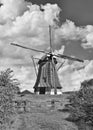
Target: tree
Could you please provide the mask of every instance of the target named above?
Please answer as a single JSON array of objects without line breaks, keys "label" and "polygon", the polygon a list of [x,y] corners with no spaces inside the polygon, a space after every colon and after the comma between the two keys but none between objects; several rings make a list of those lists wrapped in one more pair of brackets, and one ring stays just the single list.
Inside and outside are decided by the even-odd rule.
[{"label": "tree", "polygon": [[13,79],[13,72],[10,68],[4,71],[1,71],[0,76],[0,124],[2,125],[7,124],[7,120],[9,123],[9,119],[10,120],[12,115],[15,113],[13,105],[13,101],[15,97],[15,95],[17,95],[19,91],[20,91],[18,85],[19,87],[19,83],[17,79]]}]

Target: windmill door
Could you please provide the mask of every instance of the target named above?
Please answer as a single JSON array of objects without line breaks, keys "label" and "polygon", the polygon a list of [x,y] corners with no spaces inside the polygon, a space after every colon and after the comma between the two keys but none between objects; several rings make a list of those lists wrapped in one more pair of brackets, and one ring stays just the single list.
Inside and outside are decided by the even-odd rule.
[{"label": "windmill door", "polygon": [[40,87],[39,95],[40,94],[45,94],[45,92],[46,88],[44,87]]}]

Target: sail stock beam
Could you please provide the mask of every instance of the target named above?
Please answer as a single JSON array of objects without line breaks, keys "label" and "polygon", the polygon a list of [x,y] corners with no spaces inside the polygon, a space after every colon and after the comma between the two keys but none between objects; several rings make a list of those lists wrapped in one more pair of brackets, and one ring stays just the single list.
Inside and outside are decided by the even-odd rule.
[{"label": "sail stock beam", "polygon": [[47,54],[49,53],[42,50],[35,49],[24,46],[18,44],[12,43],[11,44],[11,45],[19,47],[30,50],[43,53],[46,54]]}]

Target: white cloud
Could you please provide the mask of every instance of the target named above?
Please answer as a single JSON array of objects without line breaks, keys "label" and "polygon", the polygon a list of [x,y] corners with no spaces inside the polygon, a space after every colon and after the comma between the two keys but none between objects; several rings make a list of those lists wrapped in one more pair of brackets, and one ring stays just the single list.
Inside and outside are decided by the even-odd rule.
[{"label": "white cloud", "polygon": [[91,78],[92,77],[93,79],[93,60],[91,60],[87,66],[85,68],[86,77],[89,78]]},{"label": "white cloud", "polygon": [[35,83],[36,77],[34,70],[34,68],[29,66],[27,67],[22,67],[13,69],[15,70],[14,73],[16,73],[15,78],[19,79],[19,80],[21,84],[20,89],[21,87],[21,91],[22,91],[26,89],[30,89],[29,90],[33,91],[33,87]]},{"label": "white cloud", "polygon": [[66,22],[62,24],[62,26],[56,30],[56,32],[61,39],[64,38],[62,39],[72,40],[83,39],[86,33],[86,31],[83,27],[79,27],[75,25],[75,23],[69,20],[66,20]]},{"label": "white cloud", "polygon": [[63,54],[64,53],[65,47],[66,46],[60,46],[62,47],[58,50],[55,50],[54,53],[56,54],[60,54],[58,53]]},{"label": "white cloud", "polygon": [[44,7],[42,4],[41,8],[42,6],[42,9],[46,10],[44,12],[44,16],[45,22],[46,20],[49,25],[54,25],[54,20],[58,20],[57,21],[59,20],[58,17],[61,10],[58,6],[57,4],[52,5],[48,3],[48,5],[47,3]]},{"label": "white cloud", "polygon": [[[82,47],[86,49],[91,48],[93,48],[93,29],[91,32],[87,34],[85,39],[85,43],[82,43]],[[92,28],[93,28],[93,27],[92,26]]]},{"label": "white cloud", "polygon": [[71,65],[70,66],[67,61],[67,64],[65,66],[58,71],[59,77],[61,84],[63,87],[63,91],[68,91],[79,90],[81,83],[82,82],[87,79],[89,79],[93,78],[93,61],[84,61],[86,62],[82,63],[75,62]]},{"label": "white cloud", "polygon": [[[5,50],[8,55],[10,54],[11,55],[12,50],[15,50],[14,54],[15,56],[16,52],[15,54],[16,50],[18,54],[18,50],[21,51],[21,49],[16,49],[18,48],[13,49],[13,47],[10,47],[9,49],[8,44],[11,42],[16,42],[25,45],[33,47],[36,47],[41,46],[40,48],[44,49],[44,48],[48,47],[49,39],[48,24],[51,24],[51,20],[50,23],[47,23],[48,19],[48,16],[51,17],[52,17],[52,25],[53,23],[53,19],[55,19],[57,18],[56,14],[57,16],[59,8],[56,4],[54,5],[48,4],[44,6],[41,7],[45,9],[45,11],[44,12],[40,11],[40,7],[37,5],[29,5],[29,9],[26,3],[22,0],[19,2],[18,2],[14,0],[6,1],[4,0],[3,3],[4,5],[0,9],[2,10],[2,14],[0,14],[0,18],[1,17],[5,15],[6,17],[8,8],[11,7],[12,9],[8,14],[10,14],[14,15],[15,19],[12,20],[8,18],[11,18],[11,15],[7,16],[6,19],[6,24],[1,24],[0,27],[0,37],[2,45],[3,51],[2,53],[5,53]],[[14,8],[14,11],[16,7],[17,12],[15,16],[15,12],[12,12],[12,11]],[[20,10],[21,6],[24,10]],[[49,15],[48,14],[48,12],[52,12]],[[1,18],[2,22],[4,21]],[[24,9],[27,8],[27,10]],[[23,53],[22,55],[24,56]],[[23,15],[20,15],[21,14]]]},{"label": "white cloud", "polygon": [[26,7],[27,3],[23,0],[18,0],[20,1],[16,0],[7,0],[9,1],[5,0],[1,0],[2,5],[3,4],[0,9],[0,23],[4,24],[5,23],[9,21],[9,20],[13,20],[18,16],[22,15],[24,12],[25,11],[27,10],[27,5]]},{"label": "white cloud", "polygon": [[[83,44],[82,45],[84,48],[93,47],[93,41],[92,37],[93,33],[93,26],[89,25],[85,27],[77,27],[74,22],[68,20],[60,27],[54,28],[57,26],[55,21],[58,21],[58,17],[60,12],[60,9],[57,4],[51,4],[41,5],[41,7],[37,5],[33,5],[28,3],[23,0],[2,0],[3,6],[0,7],[0,70],[4,69],[9,68],[9,67],[13,69],[15,74],[15,77],[18,78],[22,85],[21,84],[21,89],[27,89],[32,90],[32,88],[36,79],[34,69],[31,62],[30,55],[35,55],[36,57],[40,57],[43,55],[40,53],[34,52],[21,49],[16,47],[10,46],[10,42],[15,42],[26,46],[35,48],[43,50],[45,50],[49,49],[49,30],[48,26],[51,25],[53,26],[52,33],[52,43],[55,48],[60,45],[60,46],[59,50],[55,50],[55,53],[59,53],[63,54],[65,49],[65,45],[61,42],[62,39],[69,40],[76,40],[80,39]],[[85,69],[79,64],[75,62],[71,65],[69,65],[68,60],[67,60],[64,67],[58,71],[60,81],[63,87],[63,90],[72,90],[79,87],[81,81],[88,77],[92,77],[93,76],[92,71],[93,71],[92,64],[93,66],[93,61],[90,61],[88,65],[87,63]],[[72,69],[76,67],[77,68],[83,68],[78,71],[74,69]],[[44,11],[41,11],[40,8],[44,9]],[[83,79],[82,77],[83,74]]]},{"label": "white cloud", "polygon": [[67,21],[63,23],[61,27],[56,30],[56,36],[57,40],[61,39],[62,41],[62,39],[69,40],[79,40],[79,41],[81,45],[84,49],[93,48],[93,25],[82,26],[80,27],[75,25],[75,23],[69,20],[65,20]]},{"label": "white cloud", "polygon": [[[17,77],[21,83],[22,90],[23,89],[31,89],[31,91],[35,81],[35,72],[34,72],[31,60],[30,55],[41,55],[39,53],[25,50],[23,50],[20,48],[15,47],[11,46],[10,45],[11,42],[15,42],[20,44],[37,48],[42,49],[47,49],[49,45],[49,30],[48,26],[51,25],[55,25],[54,19],[58,20],[58,15],[60,11],[59,6],[58,8],[57,4],[52,5],[50,4],[42,5],[41,8],[45,10],[44,11],[43,13],[40,9],[40,6],[36,5],[33,5],[28,3],[23,0],[17,1],[19,0],[12,0],[6,1],[8,0],[2,0],[3,6],[1,6],[0,11],[0,69],[3,70],[10,67],[11,68],[14,70],[15,75],[16,79]],[[51,17],[51,21],[50,19]]]}]

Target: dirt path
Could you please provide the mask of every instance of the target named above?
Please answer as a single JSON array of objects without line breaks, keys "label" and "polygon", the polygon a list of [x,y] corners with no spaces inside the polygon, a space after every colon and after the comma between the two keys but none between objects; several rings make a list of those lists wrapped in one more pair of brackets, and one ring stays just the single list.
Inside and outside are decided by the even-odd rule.
[{"label": "dirt path", "polygon": [[[64,104],[68,104],[66,103],[68,102],[66,98],[58,97],[49,97],[45,98],[45,96],[43,99],[42,95],[40,98],[36,97],[32,99],[31,98],[32,103],[30,111],[31,112],[19,114],[18,122],[20,122],[17,128],[18,129],[13,129],[16,130],[78,130],[77,126],[74,124],[65,120],[69,115],[69,113],[65,112],[65,113],[61,111],[64,107]],[[54,100],[55,102],[56,103],[51,105],[51,101]],[[17,125],[16,123],[15,125]]]},{"label": "dirt path", "polygon": [[31,114],[33,115],[22,115],[20,116],[21,124],[18,129],[19,130],[77,130],[77,127],[72,123],[67,121],[58,115],[52,114],[54,115],[47,115],[38,113],[37,115]]}]

